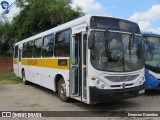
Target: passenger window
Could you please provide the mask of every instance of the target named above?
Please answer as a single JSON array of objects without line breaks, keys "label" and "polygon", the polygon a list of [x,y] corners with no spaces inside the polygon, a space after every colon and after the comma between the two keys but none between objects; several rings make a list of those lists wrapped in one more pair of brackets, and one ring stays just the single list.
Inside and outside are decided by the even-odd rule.
[{"label": "passenger window", "polygon": [[14,58],[18,58],[18,46],[15,46],[14,54]]},{"label": "passenger window", "polygon": [[42,57],[53,57],[54,41],[54,34],[44,37],[43,42],[42,55]]},{"label": "passenger window", "polygon": [[41,53],[42,45],[42,39],[40,37],[38,40],[37,38],[34,42],[34,48],[33,57],[38,58],[36,57],[41,57]]},{"label": "passenger window", "polygon": [[22,49],[19,49],[19,62],[21,62],[21,59],[22,55],[21,57],[22,51]]},{"label": "passenger window", "polygon": [[60,32],[56,34],[55,47],[54,55],[60,57],[69,57],[70,55],[70,38],[71,30],[67,30]]},{"label": "passenger window", "polygon": [[29,41],[28,43],[27,41],[27,48],[26,57],[28,58],[32,58],[33,54],[33,41]]},{"label": "passenger window", "polygon": [[87,34],[84,34],[83,37],[83,64],[86,65],[86,58],[87,52],[86,54],[87,51],[87,47],[86,49],[87,43]]},{"label": "passenger window", "polygon": [[27,44],[25,42],[23,45],[22,56],[22,58],[25,58],[26,56]]}]

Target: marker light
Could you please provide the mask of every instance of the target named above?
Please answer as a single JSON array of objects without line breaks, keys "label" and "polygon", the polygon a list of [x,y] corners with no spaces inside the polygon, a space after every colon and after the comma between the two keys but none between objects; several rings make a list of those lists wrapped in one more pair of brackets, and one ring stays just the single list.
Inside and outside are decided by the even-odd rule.
[{"label": "marker light", "polygon": [[92,77],[91,80],[96,80],[96,77]]}]

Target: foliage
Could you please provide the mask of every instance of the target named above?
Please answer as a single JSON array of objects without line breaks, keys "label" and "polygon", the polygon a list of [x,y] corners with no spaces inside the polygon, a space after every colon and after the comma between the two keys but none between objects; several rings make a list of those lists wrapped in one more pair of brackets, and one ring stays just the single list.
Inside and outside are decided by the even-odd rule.
[{"label": "foliage", "polygon": [[20,40],[36,34],[43,31],[47,30],[54,27],[58,25],[66,22],[81,16],[84,14],[81,11],[81,9],[75,10],[72,9],[70,5],[71,1],[69,0],[17,0],[17,7],[19,7],[21,8],[21,12],[13,19],[13,26],[14,28],[18,28],[20,26],[22,27],[18,29],[15,34],[17,35],[17,39]]},{"label": "foliage", "polygon": [[[74,19],[83,15],[84,15],[81,8],[77,6],[76,10],[75,8],[74,10],[71,6],[72,1],[70,0],[16,0],[16,6],[21,9],[20,10],[19,14],[14,17],[12,21],[13,22],[8,22],[8,21],[2,24],[0,24],[0,42],[1,42],[3,38],[5,45],[1,43],[0,44],[0,54],[2,54],[2,51],[12,50],[13,48],[13,43],[16,41],[20,41],[26,38],[34,35],[43,31],[47,30],[56,26],[64,23]],[[7,48],[2,48],[5,46],[10,46]]]},{"label": "foliage", "polygon": [[5,55],[3,54],[7,55],[5,54],[9,55],[9,50],[10,52],[12,48],[13,50],[13,40],[14,36],[13,38],[14,34],[13,36],[14,32],[12,31],[12,27],[11,23],[7,22],[5,22],[5,23],[0,25],[0,55]]}]

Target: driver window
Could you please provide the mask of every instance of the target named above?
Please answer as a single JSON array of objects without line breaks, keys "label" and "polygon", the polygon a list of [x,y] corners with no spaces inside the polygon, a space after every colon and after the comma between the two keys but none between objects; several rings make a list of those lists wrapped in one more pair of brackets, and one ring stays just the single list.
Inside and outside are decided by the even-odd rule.
[{"label": "driver window", "polygon": [[99,63],[101,59],[102,53],[105,49],[105,48],[104,33],[102,32],[95,32],[95,46],[93,50],[92,49],[92,53],[91,56],[92,54],[92,59],[96,60],[95,61],[95,64],[101,64]]},{"label": "driver window", "polygon": [[123,54],[122,50],[123,52],[122,42],[122,35],[120,34],[110,33],[109,42],[109,48],[111,55],[110,61],[112,62],[116,62],[122,60]]}]

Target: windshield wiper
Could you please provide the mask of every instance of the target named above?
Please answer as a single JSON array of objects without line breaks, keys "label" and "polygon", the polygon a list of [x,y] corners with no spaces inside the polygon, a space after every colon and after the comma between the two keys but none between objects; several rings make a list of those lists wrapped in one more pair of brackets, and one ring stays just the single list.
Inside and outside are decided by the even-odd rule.
[{"label": "windshield wiper", "polygon": [[134,40],[134,34],[133,32],[130,36],[128,48],[130,57],[130,62],[131,60],[131,50],[133,50]]},{"label": "windshield wiper", "polygon": [[105,30],[104,34],[105,38],[105,49],[107,53],[107,57],[109,57],[109,45],[108,41],[109,35],[109,30]]}]

